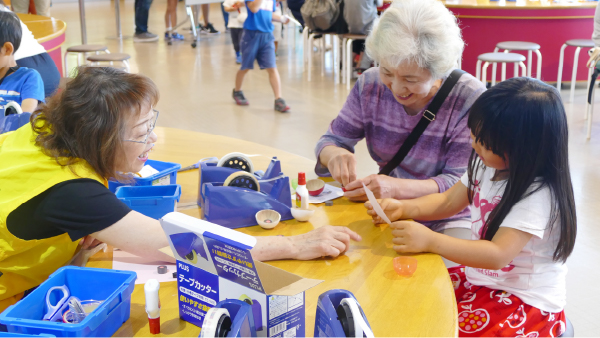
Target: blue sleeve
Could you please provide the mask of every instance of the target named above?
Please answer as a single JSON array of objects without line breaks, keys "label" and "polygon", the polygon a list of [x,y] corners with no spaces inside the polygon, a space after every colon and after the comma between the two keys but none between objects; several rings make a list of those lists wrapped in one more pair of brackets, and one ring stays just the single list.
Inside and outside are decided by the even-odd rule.
[{"label": "blue sleeve", "polygon": [[45,102],[45,98],[44,85],[43,81],[40,75],[37,71],[33,69],[29,69],[28,73],[25,77],[21,89],[21,101],[28,99],[36,99],[41,102]]}]

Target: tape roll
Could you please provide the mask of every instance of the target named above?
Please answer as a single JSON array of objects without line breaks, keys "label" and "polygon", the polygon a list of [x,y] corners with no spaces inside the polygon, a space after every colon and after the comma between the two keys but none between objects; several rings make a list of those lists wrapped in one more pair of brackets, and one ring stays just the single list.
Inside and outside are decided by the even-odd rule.
[{"label": "tape roll", "polygon": [[370,338],[374,338],[374,335],[366,320],[366,317],[360,306],[356,300],[352,298],[343,298],[336,310],[341,321],[347,337],[353,337],[360,338],[365,337]]},{"label": "tape roll", "polygon": [[254,304],[253,303],[252,299],[248,296],[244,294],[239,297],[239,300],[243,301],[250,305]]},{"label": "tape roll", "polygon": [[226,337],[231,329],[232,322],[228,310],[224,308],[218,308],[212,307],[207,313],[204,319],[200,334],[200,337]]},{"label": "tape roll", "polygon": [[254,168],[252,162],[248,156],[242,153],[237,152],[233,152],[226,155],[221,158],[217,164],[218,167],[225,167],[242,170],[252,174],[254,172]]},{"label": "tape roll", "polygon": [[192,251],[184,257],[192,264],[196,264],[198,261],[198,256],[195,250],[192,250]]},{"label": "tape roll", "polygon": [[260,191],[260,185],[257,179],[253,175],[243,171],[239,171],[232,174],[224,181],[223,186],[237,187],[250,189],[256,191]]}]

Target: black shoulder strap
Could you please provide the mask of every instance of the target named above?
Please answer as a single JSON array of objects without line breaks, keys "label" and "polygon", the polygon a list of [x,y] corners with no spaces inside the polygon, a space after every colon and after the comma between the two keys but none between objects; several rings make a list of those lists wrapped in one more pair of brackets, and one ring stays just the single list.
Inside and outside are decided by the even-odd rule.
[{"label": "black shoulder strap", "polygon": [[439,109],[459,79],[465,72],[465,71],[456,68],[448,77],[425,111],[421,119],[409,135],[396,154],[379,172],[380,175],[389,175],[404,159],[426,129],[430,122],[434,121],[437,113]]},{"label": "black shoulder strap", "polygon": [[14,66],[16,67],[10,67],[7,71],[5,75],[0,79],[0,85],[1,85],[6,77],[15,72],[21,67],[17,66]]}]

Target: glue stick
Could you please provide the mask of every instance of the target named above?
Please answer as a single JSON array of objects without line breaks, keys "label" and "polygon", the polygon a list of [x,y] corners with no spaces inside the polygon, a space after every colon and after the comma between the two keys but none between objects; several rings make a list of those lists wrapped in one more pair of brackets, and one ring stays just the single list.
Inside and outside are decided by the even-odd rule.
[{"label": "glue stick", "polygon": [[305,173],[303,172],[299,172],[298,175],[298,185],[296,189],[296,207],[300,209],[305,209],[305,210],[309,208],[309,193],[306,187],[306,182]]},{"label": "glue stick", "polygon": [[145,284],[144,289],[145,293],[146,309],[148,315],[150,334],[160,334],[160,309],[159,290],[160,286],[159,282],[155,279],[149,279]]}]

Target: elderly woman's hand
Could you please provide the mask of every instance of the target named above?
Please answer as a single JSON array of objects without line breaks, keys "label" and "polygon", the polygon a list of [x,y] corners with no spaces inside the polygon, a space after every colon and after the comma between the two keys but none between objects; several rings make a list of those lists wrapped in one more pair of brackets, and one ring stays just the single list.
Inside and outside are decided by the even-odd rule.
[{"label": "elderly woman's hand", "polygon": [[[398,200],[390,198],[384,199],[378,199],[379,204],[386,215],[392,222],[403,218],[404,206],[402,202]],[[366,202],[364,205],[367,210],[367,212],[373,219],[373,223],[377,224],[384,224],[385,222],[378,216],[370,202]]]},{"label": "elderly woman's hand", "polygon": [[289,237],[293,244],[293,259],[302,260],[308,260],[327,256],[330,257],[336,257],[348,250],[350,244],[350,240],[361,241],[362,239],[358,234],[346,227],[338,226],[325,226],[301,235]]},{"label": "elderly woman's hand", "polygon": [[351,182],[355,181],[357,179],[356,170],[356,162],[355,155],[349,151],[345,149],[333,146],[328,146],[323,149],[321,156],[327,159],[326,165],[334,180],[340,183],[344,187]]},{"label": "elderly woman's hand", "polygon": [[397,194],[397,187],[399,183],[399,179],[383,175],[374,174],[358,180],[353,181],[344,187],[346,191],[344,194],[349,200],[359,202],[366,201],[367,197],[363,187],[363,183],[368,189],[372,191],[376,198],[394,198]]}]

